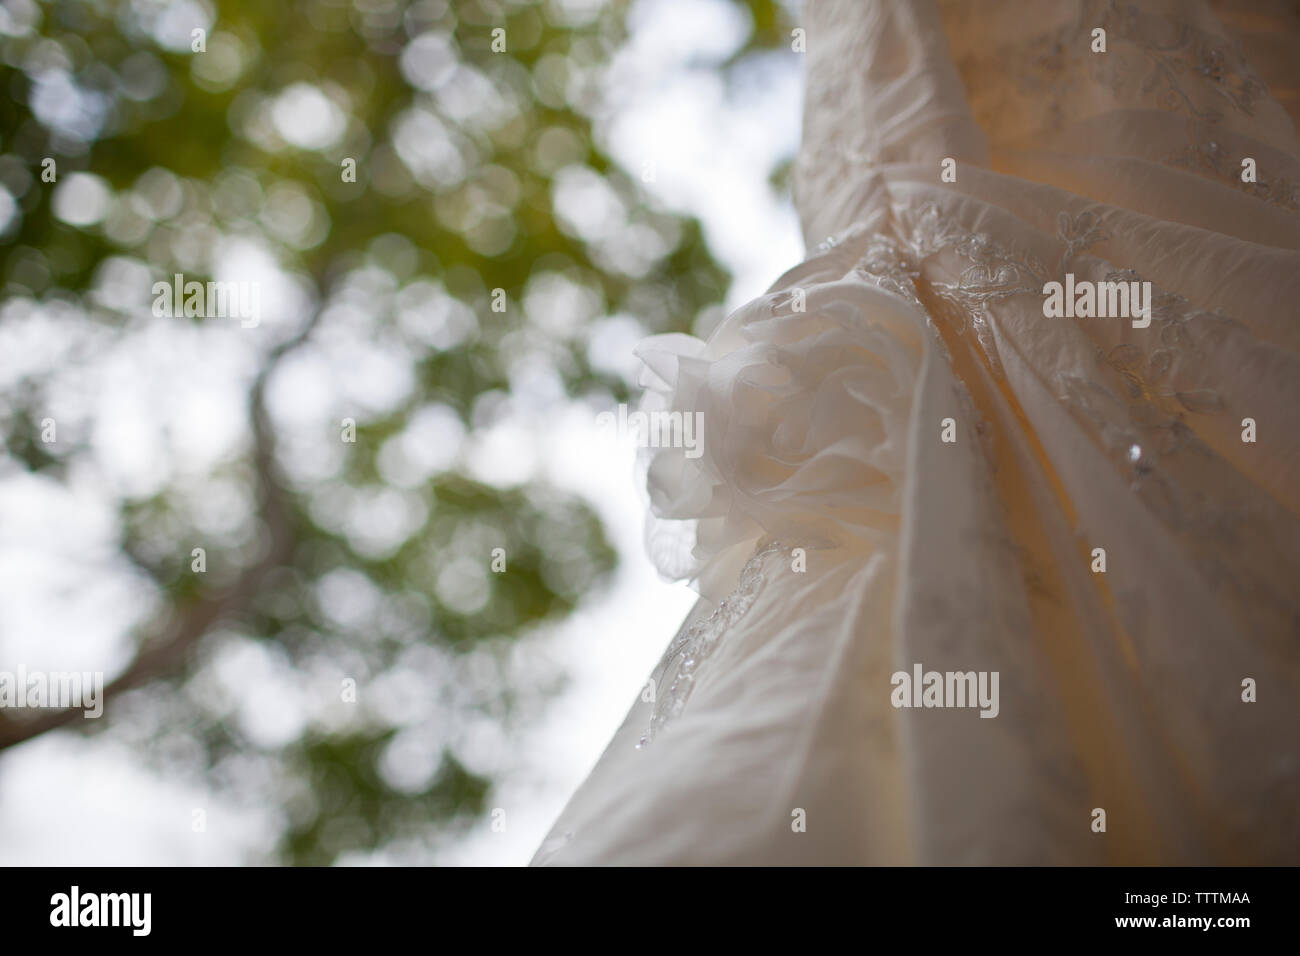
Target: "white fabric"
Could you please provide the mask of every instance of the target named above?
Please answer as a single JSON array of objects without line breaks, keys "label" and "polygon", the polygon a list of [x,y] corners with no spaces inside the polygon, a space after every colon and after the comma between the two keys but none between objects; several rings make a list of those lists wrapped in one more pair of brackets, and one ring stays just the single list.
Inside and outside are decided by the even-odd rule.
[{"label": "white fabric", "polygon": [[[810,246],[833,236],[764,295],[731,315],[706,342],[679,335],[643,344],[651,407],[704,414],[703,455],[655,448],[649,463],[652,550],[667,571],[696,580],[703,601],[656,674],[656,704],[640,700],[539,851],[535,864],[840,863],[1300,863],[1300,321],[1300,157],[1293,114],[1300,99],[1300,24],[1286,4],[1055,2],[810,0],[806,8],[808,91],[796,196]],[[1147,329],[1120,318],[1045,318],[1042,286],[1067,274],[1097,282],[1113,276],[1153,283],[1155,313]],[[999,672],[1000,711],[990,720],[967,708],[894,708],[890,675],[919,663],[927,670]],[[669,692],[687,657],[692,664],[689,697]],[[1242,158],[1256,159],[1257,183],[1241,182]],[[1093,28],[1106,29],[1107,52],[1091,52]],[[940,180],[943,159],[956,159],[956,183]],[[1244,418],[1255,420],[1258,441],[1242,442]],[[1106,572],[1094,572],[1093,548],[1105,548]],[[1244,679],[1256,681],[1258,700],[1243,702]],[[952,419],[956,442],[942,441],[943,420]]]}]

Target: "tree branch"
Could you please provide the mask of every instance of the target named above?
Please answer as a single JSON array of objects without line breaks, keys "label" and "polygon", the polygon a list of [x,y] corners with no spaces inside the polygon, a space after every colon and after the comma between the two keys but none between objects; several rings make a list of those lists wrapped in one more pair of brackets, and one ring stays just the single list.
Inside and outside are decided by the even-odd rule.
[{"label": "tree branch", "polygon": [[[290,501],[275,473],[275,436],[265,405],[265,388],[272,372],[285,356],[307,340],[321,317],[318,309],[296,335],[272,350],[249,391],[249,410],[253,436],[253,464],[258,486],[262,514],[271,538],[266,555],[242,571],[235,584],[215,595],[199,599],[173,618],[155,639],[142,643],[131,663],[103,691],[104,714],[108,713],[107,703],[124,692],[178,670],[191,648],[219,622],[242,613],[249,608],[264,574],[287,561],[295,545]],[[46,711],[36,718],[17,721],[0,713],[0,751],[73,723],[85,710],[75,707]]]}]

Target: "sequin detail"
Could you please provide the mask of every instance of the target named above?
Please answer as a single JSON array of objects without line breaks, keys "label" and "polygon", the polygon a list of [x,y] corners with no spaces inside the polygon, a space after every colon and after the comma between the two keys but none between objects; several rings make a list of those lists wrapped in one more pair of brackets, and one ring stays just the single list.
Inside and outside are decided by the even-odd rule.
[{"label": "sequin detail", "polygon": [[637,749],[645,748],[665,726],[683,712],[694,688],[700,665],[711,656],[725,635],[750,609],[766,581],[763,569],[764,560],[774,554],[789,554],[791,549],[779,541],[763,543],[741,570],[738,586],[724,599],[707,619],[694,623],[670,645],[657,671],[661,682],[676,665],[671,681],[666,690],[656,696],[653,713],[647,732],[638,740]]}]

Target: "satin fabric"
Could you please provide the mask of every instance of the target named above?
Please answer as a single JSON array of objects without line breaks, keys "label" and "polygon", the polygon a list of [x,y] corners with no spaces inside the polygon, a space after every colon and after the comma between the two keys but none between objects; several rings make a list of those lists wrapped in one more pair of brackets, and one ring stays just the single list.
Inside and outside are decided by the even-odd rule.
[{"label": "satin fabric", "polygon": [[[1285,4],[919,2],[812,0],[807,5],[807,97],[796,193],[810,256],[705,340],[661,335],[642,344],[648,409],[704,414],[702,455],[668,447],[646,450],[650,552],[666,574],[692,580],[703,596],[644,693],[537,853],[536,864],[1081,864],[1300,863],[1300,605],[1295,594],[1300,557],[1300,152],[1296,137],[1300,24]],[[1079,280],[1151,282],[1152,319],[1144,329],[1125,318],[1046,318],[1043,285],[1069,273]],[[895,708],[890,677],[919,663],[925,670],[999,673],[999,713],[987,720],[972,708]]]}]

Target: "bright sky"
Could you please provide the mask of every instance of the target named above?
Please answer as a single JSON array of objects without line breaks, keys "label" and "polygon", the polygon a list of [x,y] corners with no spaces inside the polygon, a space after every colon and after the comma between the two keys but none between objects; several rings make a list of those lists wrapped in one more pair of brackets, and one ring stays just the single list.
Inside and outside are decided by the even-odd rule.
[{"label": "bright sky", "polygon": [[[516,655],[522,669],[534,654],[558,663],[572,676],[566,689],[547,709],[545,718],[505,741],[506,759],[490,804],[507,810],[505,831],[493,833],[486,819],[468,839],[414,861],[368,856],[346,863],[431,862],[450,864],[515,865],[526,863],[570,794],[594,763],[696,597],[685,585],[662,582],[645,557],[641,539],[644,498],[633,482],[634,447],[597,428],[591,409],[570,405],[559,428],[551,419],[543,443],[525,421],[505,422],[501,434],[468,451],[488,473],[524,459],[557,483],[585,495],[600,512],[623,560],[613,587],[551,635],[528,642]],[[736,276],[726,305],[731,309],[756,295],[803,256],[793,210],[773,198],[766,180],[773,163],[793,152],[799,137],[801,80],[795,56],[772,56],[730,91],[702,65],[725,58],[742,40],[744,24],[725,0],[640,0],[632,12],[632,40],[615,65],[599,136],[630,171],[653,171],[647,186],[669,205],[700,216],[714,252]],[[214,796],[162,778],[147,768],[121,743],[48,734],[0,760],[0,862],[11,864],[142,865],[235,864],[268,844],[268,820],[222,805]],[[0,592],[57,593],[70,562],[89,560],[97,538],[109,539],[91,495],[79,509],[49,508],[78,529],[78,547],[66,555],[49,553],[49,528],[21,520],[42,490],[34,485],[24,500],[0,516]],[[104,622],[137,612],[130,580],[103,583],[99,592],[61,606],[6,601],[6,641],[14,634],[79,634],[112,671],[119,653]],[[210,417],[210,446],[194,454],[219,454],[229,424],[214,407],[175,409],[175,415]],[[207,358],[214,389],[240,387],[240,369],[222,367],[209,343],[194,341]],[[74,648],[46,643],[27,647],[32,665],[54,670]],[[134,447],[151,439],[148,433],[118,435],[110,445]],[[207,832],[194,834],[190,821],[196,807],[207,812]],[[151,406],[150,396],[123,387],[124,401]],[[125,424],[143,417],[127,404],[114,419]],[[117,372],[130,377],[126,356]],[[256,255],[256,250],[232,250],[231,255]]]}]

